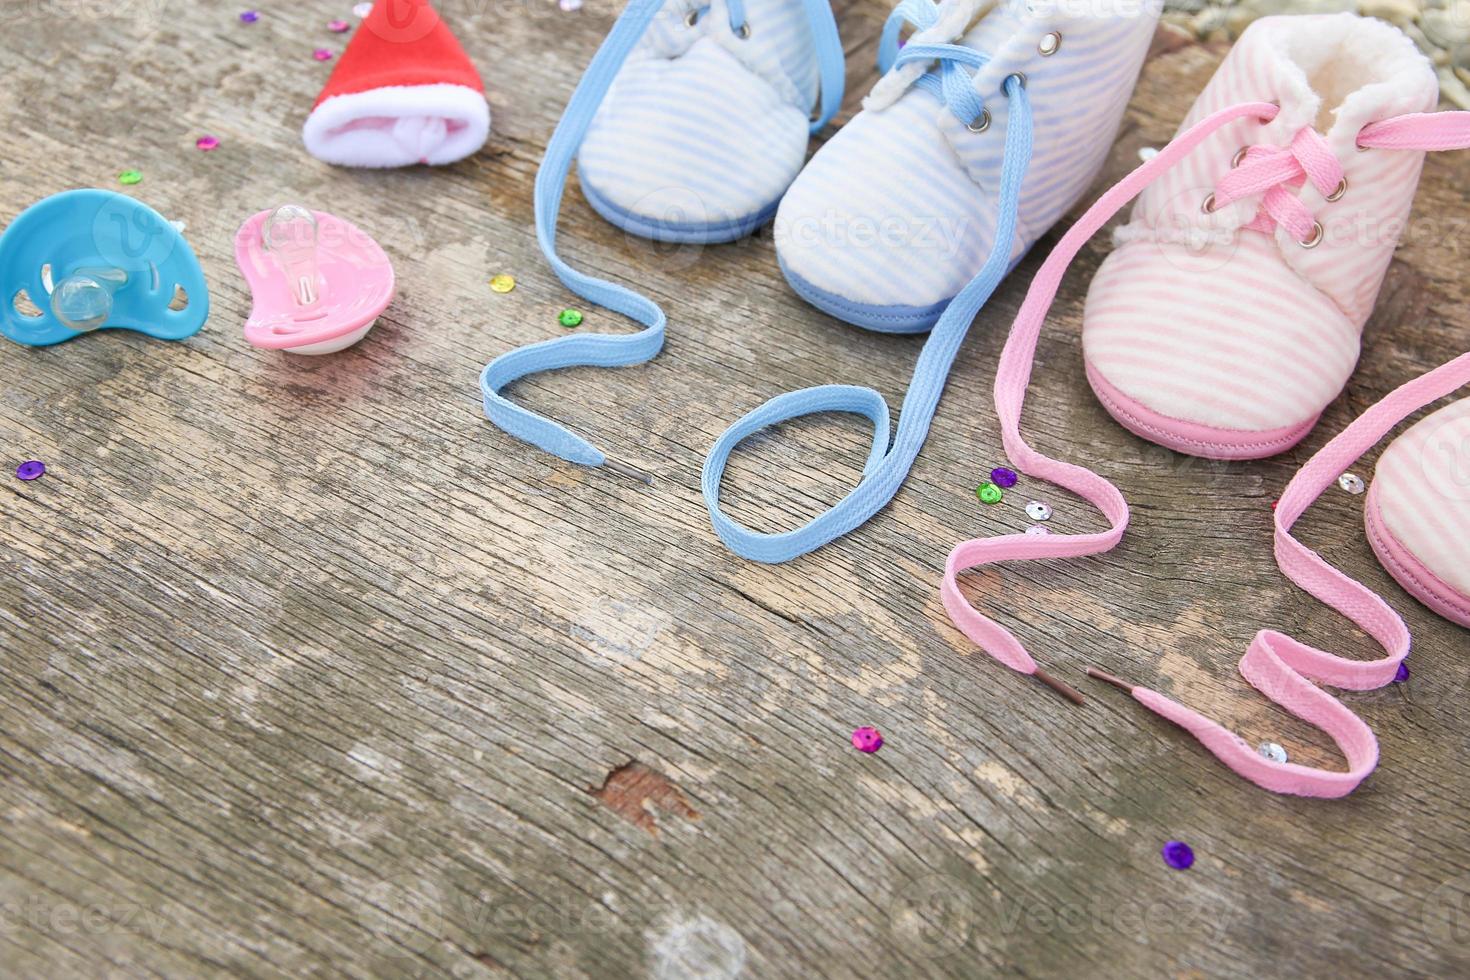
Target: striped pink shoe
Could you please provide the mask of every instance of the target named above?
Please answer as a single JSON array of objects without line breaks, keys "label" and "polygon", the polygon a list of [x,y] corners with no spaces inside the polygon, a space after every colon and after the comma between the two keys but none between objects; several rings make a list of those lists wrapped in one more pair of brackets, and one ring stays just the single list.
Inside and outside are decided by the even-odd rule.
[{"label": "striped pink shoe", "polygon": [[[962,572],[999,562],[1094,555],[1116,547],[1129,525],[1129,507],[1116,485],[1082,466],[1049,457],[1029,445],[1019,429],[1040,331],[1067,269],[1087,241],[1136,198],[1142,201],[1118,251],[1140,257],[1138,282],[1121,276],[1117,254],[1104,263],[1088,301],[1086,354],[1098,393],[1129,392],[1109,407],[1153,440],[1194,452],[1258,456],[1298,441],[1345,379],[1357,357],[1357,334],[1381,280],[1394,237],[1379,223],[1346,244],[1332,238],[1341,204],[1352,199],[1367,220],[1404,220],[1425,151],[1470,149],[1470,112],[1416,112],[1433,98],[1433,77],[1407,42],[1386,26],[1336,16],[1262,20],[1248,31],[1177,137],[1098,199],[1059,240],[1035,275],[1008,337],[996,371],[995,400],[1005,451],[1014,470],[1065,488],[1097,508],[1109,526],[1085,534],[1018,533],[961,542],[950,551],[939,592],[954,625],[992,657],[1078,701],[1082,696],[1043,671],[1013,632],[975,607],[959,586]],[[1318,684],[1349,691],[1372,690],[1396,680],[1411,646],[1405,621],[1381,598],[1295,539],[1292,527],[1319,496],[1409,415],[1470,385],[1470,352],[1391,392],[1315,453],[1290,481],[1273,511],[1275,556],[1284,575],[1367,633],[1384,651],[1378,659],[1344,658],[1275,629],[1260,629],[1240,663],[1241,674],[1264,695],[1333,738],[1349,766],[1344,771],[1284,761],[1278,745],[1254,749],[1234,732],[1162,694],[1096,671],[1152,711],[1184,727],[1234,772],[1273,792],[1336,798],[1352,792],[1379,761],[1376,736],[1352,709]],[[1470,404],[1470,399],[1441,410],[1409,430],[1383,455],[1368,504],[1370,529],[1389,569],[1433,609],[1464,623],[1470,566],[1463,544],[1470,521]],[[1170,274],[1183,252],[1164,232],[1169,202],[1191,186],[1170,182],[1177,173],[1217,171],[1221,154],[1264,133],[1275,145],[1253,144],[1215,184],[1213,210],[1228,217],[1235,202],[1255,200],[1253,215],[1195,253],[1218,260],[1217,270],[1190,278]],[[1163,324],[1158,308],[1175,318],[1114,351],[1107,343],[1134,316]],[[1274,414],[1229,425],[1232,400],[1265,404]],[[1276,392],[1313,386],[1319,394],[1296,405]],[[1123,316],[1107,304],[1130,289],[1131,300]],[[1155,397],[1146,417],[1136,414],[1145,397]],[[1338,355],[1335,374],[1316,366]],[[1316,255],[1335,255],[1337,265],[1319,265]],[[1356,285],[1343,269],[1369,277]]]},{"label": "striped pink shoe", "polygon": [[1371,312],[1416,191],[1423,152],[1363,150],[1358,135],[1369,122],[1435,109],[1439,92],[1435,72],[1408,37],[1380,20],[1343,15],[1269,17],[1256,22],[1244,33],[1184,121],[1181,132],[1224,106],[1248,102],[1276,102],[1282,109],[1268,124],[1245,118],[1222,128],[1141,195],[1089,290],[1083,332],[1087,376],[1102,404],[1125,428],[1148,440],[1187,454],[1220,459],[1260,458],[1282,452],[1301,440],[1344,386],[1358,359],[1361,329]]},{"label": "striped pink shoe", "polygon": [[1428,416],[1398,437],[1380,457],[1366,501],[1365,523],[1369,540],[1381,563],[1406,590],[1433,611],[1458,624],[1470,627],[1470,527],[1470,397],[1453,403]]}]

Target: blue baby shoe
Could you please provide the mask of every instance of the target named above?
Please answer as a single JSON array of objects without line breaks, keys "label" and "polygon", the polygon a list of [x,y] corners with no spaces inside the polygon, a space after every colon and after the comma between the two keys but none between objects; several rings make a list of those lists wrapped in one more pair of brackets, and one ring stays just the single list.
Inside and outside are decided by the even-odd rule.
[{"label": "blue baby shoe", "polygon": [[[578,157],[578,175],[585,198],[610,222],[632,233],[661,241],[710,243],[736,240],[755,231],[774,216],[779,200],[804,163],[818,91],[840,99],[843,63],[829,9],[815,13],[811,4],[789,0],[720,0],[707,6],[670,1],[661,5],[614,79],[583,140]],[[837,74],[822,80],[821,40],[834,50],[826,66]]]},{"label": "blue baby shoe", "polygon": [[507,433],[572,462],[599,467],[609,462],[600,450],[559,424],[516,406],[499,393],[507,384],[532,373],[573,366],[624,366],[649,360],[662,349],[665,319],[660,307],[631,289],[577,272],[556,255],[556,225],[568,173],[575,156],[584,197],[608,221],[633,234],[662,241],[709,243],[731,241],[750,234],[773,217],[781,196],[803,165],[808,138],[835,114],[843,93],[844,58],[829,0],[631,0],[583,75],[549,143],[536,180],[534,199],[540,249],[564,285],[581,297],[633,319],[644,329],[630,335],[577,334],[522,347],[497,357],[480,374],[485,415]]},{"label": "blue baby shoe", "polygon": [[[0,333],[19,343],[35,347],[55,344],[98,329],[119,328],[134,330],[160,339],[181,340],[198,332],[208,316],[208,293],[200,263],[178,230],[151,208],[127,196],[105,190],[83,189],[54,194],[25,210],[0,234]],[[175,301],[180,288],[183,302]]]},{"label": "blue baby shoe", "polygon": [[[761,562],[782,562],[816,549],[865,523],[895,496],[922,448],[956,355],[977,313],[1027,250],[1089,190],[1106,160],[1156,28],[1160,0],[1089,4],[1052,0],[992,4],[986,0],[901,0],[879,36],[879,69],[885,73],[864,100],[864,109],[816,153],[784,196],[775,221],[776,250],[783,272],[795,291],[822,311],[867,329],[899,333],[931,332],[919,355],[893,434],[885,399],[871,388],[831,384],[780,395],[738,420],[715,442],[702,471],[702,489],[714,528],[733,552]],[[844,412],[866,417],[873,425],[873,445],[861,482],[843,499],[803,527],[783,532],[762,532],[737,524],[720,508],[720,486],[728,458],[738,444],[767,427],[816,412]]]},{"label": "blue baby shoe", "polygon": [[[879,68],[885,73],[863,100],[863,110],[813,156],[780,205],[775,231],[779,262],[793,289],[821,310],[860,327],[891,332],[916,332],[930,329],[950,302],[999,247],[1005,267],[1011,265],[1091,187],[1108,155],[1156,28],[1159,5],[1148,0],[1125,4],[1008,3],[989,6],[981,0],[903,0],[892,13],[880,39]],[[1009,199],[1003,194],[1008,166],[1020,170],[1017,195]],[[913,30],[904,45],[898,43],[904,28]]]}]

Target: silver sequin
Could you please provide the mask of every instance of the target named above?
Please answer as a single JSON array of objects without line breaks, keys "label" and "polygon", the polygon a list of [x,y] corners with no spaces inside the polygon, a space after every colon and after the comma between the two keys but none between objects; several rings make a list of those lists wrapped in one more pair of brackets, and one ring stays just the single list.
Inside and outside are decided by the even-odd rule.
[{"label": "silver sequin", "polygon": [[1048,528],[1040,525],[1034,525],[1027,528],[1024,534],[1035,536],[1042,535],[1046,535],[1051,533]]},{"label": "silver sequin", "polygon": [[1361,495],[1365,490],[1365,484],[1362,478],[1352,473],[1344,473],[1338,479],[1338,484],[1340,488],[1349,493],[1355,495]]},{"label": "silver sequin", "polygon": [[1031,519],[1038,521],[1046,521],[1050,519],[1053,513],[1050,506],[1040,501],[1032,501],[1026,505],[1026,512]]},{"label": "silver sequin", "polygon": [[1259,755],[1275,763],[1287,763],[1288,755],[1284,747],[1277,743],[1273,742],[1263,742],[1258,747],[1257,751]]}]

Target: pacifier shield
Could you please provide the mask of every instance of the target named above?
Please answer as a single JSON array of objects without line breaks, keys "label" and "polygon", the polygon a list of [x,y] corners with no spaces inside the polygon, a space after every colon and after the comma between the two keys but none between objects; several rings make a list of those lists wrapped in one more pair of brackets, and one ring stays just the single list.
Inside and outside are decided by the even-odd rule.
[{"label": "pacifier shield", "polygon": [[[27,208],[0,234],[0,332],[23,345],[41,346],[59,343],[95,329],[123,328],[168,340],[181,340],[199,332],[208,316],[208,291],[198,259],[177,229],[150,207],[125,195],[99,189],[80,189],[53,195]],[[58,310],[57,287],[83,280],[92,287],[90,301],[94,315],[84,330],[70,327]],[[188,301],[178,309],[171,308],[180,288]],[[67,289],[62,296],[80,295],[79,290]]]},{"label": "pacifier shield", "polygon": [[393,298],[396,281],[389,257],[373,239],[350,222],[329,213],[288,205],[252,215],[238,230],[235,242],[236,260],[252,294],[252,310],[243,330],[247,341],[257,347],[303,354],[326,354],[350,346],[363,338]]}]

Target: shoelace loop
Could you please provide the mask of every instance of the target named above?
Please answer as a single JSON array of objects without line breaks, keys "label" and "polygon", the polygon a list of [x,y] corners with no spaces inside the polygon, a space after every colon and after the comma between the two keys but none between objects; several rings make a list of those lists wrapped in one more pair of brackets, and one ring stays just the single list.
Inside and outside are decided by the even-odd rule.
[{"label": "shoelace loop", "polygon": [[[814,550],[864,524],[895,497],[923,446],[956,355],[977,314],[1012,266],[1022,183],[1030,166],[1033,139],[1031,106],[1022,81],[1014,75],[1007,79],[1005,90],[1009,101],[995,233],[990,254],[978,274],[949,302],[921,349],[890,446],[888,406],[881,394],[870,388],[842,385],[826,385],[785,393],[749,412],[718,437],[705,461],[700,485],[716,534],[739,556],[766,563],[781,563]],[[841,500],[800,528],[780,533],[755,532],[734,522],[720,508],[720,486],[730,455],[739,444],[757,432],[783,422],[822,412],[848,413],[865,417],[874,425],[872,447],[859,484]]]}]

